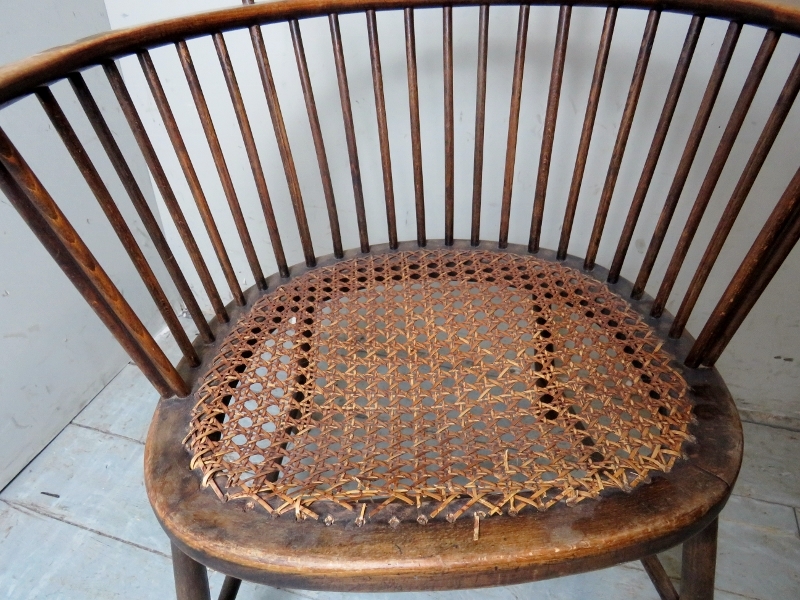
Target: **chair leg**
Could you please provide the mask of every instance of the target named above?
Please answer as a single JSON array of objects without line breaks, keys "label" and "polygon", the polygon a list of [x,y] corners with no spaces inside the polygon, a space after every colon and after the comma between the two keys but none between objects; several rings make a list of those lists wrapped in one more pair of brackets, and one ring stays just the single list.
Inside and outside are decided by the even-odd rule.
[{"label": "chair leg", "polygon": [[241,584],[241,580],[230,576],[226,576],[221,589],[218,600],[235,600]]},{"label": "chair leg", "polygon": [[206,567],[195,561],[182,552],[173,543],[172,548],[172,558],[177,600],[210,600],[210,591]]},{"label": "chair leg", "polygon": [[714,519],[705,529],[683,544],[682,556],[681,587],[680,600],[713,600],[714,593],[717,546],[718,519]]}]

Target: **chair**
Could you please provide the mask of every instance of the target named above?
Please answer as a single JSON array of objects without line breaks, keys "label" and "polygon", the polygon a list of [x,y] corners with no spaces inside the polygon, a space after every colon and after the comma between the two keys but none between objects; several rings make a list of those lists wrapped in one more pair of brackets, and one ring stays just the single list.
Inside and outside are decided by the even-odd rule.
[{"label": "chair", "polygon": [[[742,461],[742,429],[731,395],[713,366],[800,236],[800,169],[781,196],[695,340],[684,327],[800,88],[800,59],[794,66],[732,193],[674,318],[664,308],[780,37],[800,33],[800,9],[758,0],[611,4],[607,7],[566,208],[552,224],[544,216],[573,4],[560,6],[527,246],[510,243],[511,208],[529,21],[539,3],[519,6],[502,191],[483,188],[490,2],[471,9],[428,2],[287,0],[228,9],[95,36],[0,69],[0,105],[35,94],[129,254],[184,356],[177,366],[172,364],[6,134],[0,130],[0,186],[36,235],[162,396],[146,442],[145,479],[150,502],[171,542],[178,599],[209,598],[206,566],[227,574],[220,598],[234,599],[241,580],[295,588],[353,591],[442,590],[520,583],[641,560],[662,599],[704,599],[713,597],[718,516],[730,494]],[[633,8],[649,12],[585,257],[567,254],[579,199],[594,128],[617,15]],[[685,39],[609,269],[596,261],[662,11],[692,15]],[[444,207],[444,232],[427,229],[414,14],[422,8],[441,9],[444,101]],[[260,25],[288,24],[327,209],[330,241],[313,236]],[[403,11],[417,239],[400,242],[377,19],[382,10]],[[270,238],[278,273],[265,277],[187,40],[211,37],[220,62]],[[389,243],[372,244],[353,113],[339,14],[358,13],[366,19]],[[627,256],[706,19],[730,22],[669,190],[651,192],[665,199],[644,260]],[[742,31],[746,26],[764,27],[763,42],[749,70],[654,300],[645,293]],[[340,211],[300,30],[304,18],[328,18],[354,199],[353,240],[340,225]],[[454,12],[478,9],[477,86],[470,239],[455,239]],[[162,286],[49,86],[67,78],[200,334],[189,340]],[[149,50],[174,43],[240,239],[223,239]],[[259,151],[223,32],[248,30],[287,182],[296,231],[282,230],[270,196]],[[192,264],[179,264],[81,71],[103,69]],[[215,254],[204,256],[115,60],[136,55]],[[481,200],[489,195],[501,198],[499,235],[483,241]],[[683,543],[680,596],[655,554]],[[240,243],[256,284],[243,291],[228,252]],[[183,270],[193,267],[215,316],[207,320]],[[219,263],[233,300],[225,306],[207,263]],[[297,234],[304,262],[290,267],[282,241]],[[543,229],[562,225],[557,250],[540,248]],[[626,257],[640,266],[634,283],[620,276]],[[332,244],[333,254],[317,257],[314,246]]]}]

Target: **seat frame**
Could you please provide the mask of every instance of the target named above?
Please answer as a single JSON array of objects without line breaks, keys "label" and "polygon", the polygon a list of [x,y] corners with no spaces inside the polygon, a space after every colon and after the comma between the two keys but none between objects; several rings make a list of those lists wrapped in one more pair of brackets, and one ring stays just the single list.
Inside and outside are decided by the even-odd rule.
[{"label": "seat frame", "polygon": [[[716,519],[730,495],[741,465],[743,444],[741,424],[733,400],[716,368],[690,369],[681,364],[694,341],[687,332],[679,339],[669,338],[670,317],[650,318],[651,298],[645,297],[628,301],[662,340],[671,365],[687,380],[695,421],[688,430],[697,441],[684,444],[686,458],[677,462],[671,472],[652,475],[652,481],[627,493],[618,491],[571,506],[561,503],[541,513],[529,508],[515,517],[503,515],[482,521],[480,539],[474,543],[472,520],[432,521],[423,526],[407,518],[395,528],[383,523],[325,527],[317,521],[297,521],[290,517],[270,518],[264,509],[243,498],[222,503],[210,488],[203,488],[199,470],[189,471],[190,454],[183,444],[194,404],[193,396],[161,399],[153,419],[146,443],[145,482],[154,512],[173,543],[178,581],[191,581],[194,591],[184,598],[199,598],[208,585],[199,563],[236,578],[279,587],[344,591],[444,590],[515,584],[593,570],[649,557],[683,542],[689,555],[699,554],[706,561],[689,560],[685,580],[698,581],[699,595],[681,595],[688,598],[706,598],[713,588],[714,551]],[[223,324],[211,321],[217,342],[203,353],[206,358],[200,368],[192,368],[184,361],[178,367],[194,390],[222,341],[263,292],[254,287],[247,290],[247,306],[229,305],[230,322]],[[473,247],[466,239],[447,246],[441,240],[428,242],[426,249],[477,249],[528,255],[526,246],[512,245],[500,250],[491,241]],[[268,291],[311,270],[343,260],[331,255],[319,259],[316,268],[300,264],[291,269],[289,279],[272,276]],[[586,274],[627,300],[633,284],[621,278],[617,284],[606,284],[607,270],[599,266]],[[418,249],[416,243],[406,242],[393,249],[386,245],[372,247],[372,255]],[[583,261],[571,256],[558,263],[579,270]],[[555,262],[555,252],[541,249],[536,258]],[[344,260],[361,255],[359,249],[345,252]],[[697,552],[698,543],[707,549]]]}]

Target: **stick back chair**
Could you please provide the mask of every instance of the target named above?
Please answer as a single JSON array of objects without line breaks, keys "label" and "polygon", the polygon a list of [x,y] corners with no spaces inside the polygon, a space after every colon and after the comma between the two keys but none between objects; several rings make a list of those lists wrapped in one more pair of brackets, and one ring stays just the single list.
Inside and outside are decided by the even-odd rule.
[{"label": "stick back chair", "polygon": [[[0,105],[35,94],[127,251],[184,356],[174,366],[79,235],[6,133],[0,130],[0,188],[161,396],[146,443],[145,481],[154,512],[172,542],[177,598],[209,598],[206,566],[227,574],[221,598],[234,598],[242,579],[276,586],[349,591],[440,590],[523,583],[640,559],[662,598],[703,599],[713,597],[718,515],[732,491],[742,459],[742,431],[736,408],[714,364],[800,237],[800,169],[782,194],[695,340],[685,331],[689,317],[800,89],[800,58],[790,72],[719,220],[674,318],[664,308],[781,36],[800,33],[800,8],[757,0],[635,0],[607,5],[565,210],[549,224],[544,217],[572,13],[582,2],[560,5],[540,146],[527,245],[509,242],[528,27],[542,3],[519,4],[509,118],[502,190],[483,187],[490,11],[497,2],[441,4],[431,0],[287,0],[228,9],[107,33],[0,68]],[[595,264],[662,12],[681,12],[691,17],[677,64],[609,267]],[[634,70],[583,258],[568,255],[572,226],[586,214],[579,199],[590,147],[603,133],[594,127],[603,86],[618,13],[631,10],[649,11]],[[386,10],[403,14],[416,239],[400,242],[377,19]],[[265,277],[254,241],[187,40],[209,37],[216,51],[249,163],[278,273]],[[268,23],[288,27],[313,143],[331,240],[314,237],[261,27]],[[368,226],[365,194],[339,14],[360,14],[367,32],[379,145],[386,233]],[[414,13],[423,8],[441,10],[444,159],[444,206],[426,206]],[[471,215],[470,239],[454,239],[456,166],[453,12],[478,10],[475,110],[471,195],[460,200]],[[205,135],[239,239],[223,239],[150,51],[174,45]],[[200,335],[191,342],[122,213],[49,86],[67,79]],[[327,19],[344,131],[353,199],[337,197],[301,32],[304,19]],[[669,190],[650,190],[704,23],[712,18],[728,24]],[[246,111],[224,34],[248,31],[290,195],[286,206],[273,205],[256,141],[255,113]],[[142,192],[82,72],[94,69],[104,71],[178,235],[170,241]],[[182,207],[115,60],[136,56],[195,204]],[[685,223],[672,222],[726,74],[733,65],[748,72]],[[663,205],[642,261],[628,251],[648,193]],[[731,64],[742,28],[759,27],[764,38],[752,64]],[[655,554],[683,543],[682,580],[678,594]],[[232,244],[242,248],[255,284],[243,290],[228,251]],[[481,229],[482,202],[487,196],[500,199],[499,232]],[[655,299],[644,293],[657,258],[672,253]],[[288,265],[282,239],[299,237],[304,263]],[[555,250],[540,247],[543,228],[560,227],[560,242]],[[426,229],[426,211],[444,211],[444,231]],[[625,259],[638,263],[635,282],[620,277]],[[180,266],[170,245],[183,244],[191,262]],[[669,226],[683,228],[674,249],[665,246]],[[208,264],[219,264],[227,289],[221,293]],[[193,231],[184,212],[197,211],[205,231]],[[350,240],[339,221],[346,214],[356,215]],[[194,269],[203,290],[191,288],[183,269]],[[280,214],[293,214],[295,228],[279,228]],[[209,238],[213,256],[200,252],[199,235]],[[198,293],[206,296],[214,318],[204,316]],[[317,256],[314,246],[332,244],[333,255]],[[377,234],[389,243],[370,243]]]}]

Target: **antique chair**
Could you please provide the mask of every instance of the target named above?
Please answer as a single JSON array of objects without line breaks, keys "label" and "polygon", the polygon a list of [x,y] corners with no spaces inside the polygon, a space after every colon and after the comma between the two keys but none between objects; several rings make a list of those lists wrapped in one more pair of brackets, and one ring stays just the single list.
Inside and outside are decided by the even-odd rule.
[{"label": "antique chair", "polygon": [[[664,311],[667,300],[781,35],[800,33],[800,8],[758,0],[634,1],[607,5],[565,213],[546,224],[545,206],[573,5],[560,6],[543,127],[527,246],[508,243],[528,25],[540,3],[519,6],[503,189],[482,188],[490,4],[414,1],[289,0],[239,7],[106,33],[0,68],[0,105],[35,94],[125,247],[184,355],[173,365],[79,236],[8,136],[0,131],[0,188],[161,395],[146,444],[145,480],[152,507],[171,542],[178,598],[209,598],[206,566],[227,574],[221,598],[234,598],[242,579],[276,586],[349,591],[441,590],[512,584],[597,569],[640,558],[662,599],[713,597],[718,515],[731,493],[742,459],[742,429],[731,395],[713,366],[800,236],[800,170],[794,175],[695,340],[685,330],[687,321],[800,88],[800,59],[789,74],[708,244],[675,318]],[[691,19],[633,199],[609,269],[595,264],[662,11],[687,13]],[[618,13],[638,8],[649,12],[584,259],[567,254],[593,132],[606,68]],[[213,40],[251,169],[279,272],[265,278],[187,41],[205,36]],[[327,208],[330,241],[314,240],[260,25],[276,23],[289,29]],[[367,26],[389,244],[372,245],[360,165],[339,14],[361,14]],[[378,26],[382,11],[403,11],[417,239],[399,242]],[[650,190],[664,205],[642,263],[628,252],[705,20],[729,23],[668,190]],[[340,232],[341,196],[337,199],[301,34],[303,19],[327,18],[345,133],[359,240]],[[470,240],[453,239],[456,207],[455,179],[453,12],[477,10],[477,87]],[[425,206],[414,9],[435,8],[442,21],[444,148],[444,207]],[[763,40],[753,62],[734,66],[747,73],[654,300],[644,294],[744,26],[762,28]],[[94,164],[48,86],[67,78],[200,334],[192,343]],[[223,33],[249,31],[289,191],[297,231],[280,230],[251,125]],[[240,239],[223,239],[149,50],[174,43]],[[215,316],[206,318],[84,77],[91,68],[104,71],[190,259]],[[216,256],[204,257],[115,60],[136,55]],[[680,597],[655,554],[683,543]],[[239,243],[256,283],[242,291],[226,247]],[[482,198],[500,198],[500,231],[481,231]],[[206,261],[218,261],[234,301],[225,306]],[[289,266],[281,241],[299,234],[304,264]],[[562,226],[557,250],[540,248],[543,228]],[[426,229],[426,209],[444,212],[444,232]],[[633,284],[619,276],[626,257],[637,262],[638,276]],[[319,258],[313,248],[329,243],[334,254]]]}]

